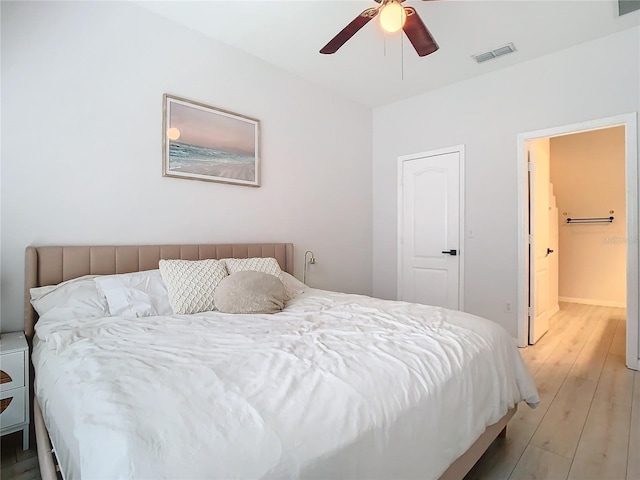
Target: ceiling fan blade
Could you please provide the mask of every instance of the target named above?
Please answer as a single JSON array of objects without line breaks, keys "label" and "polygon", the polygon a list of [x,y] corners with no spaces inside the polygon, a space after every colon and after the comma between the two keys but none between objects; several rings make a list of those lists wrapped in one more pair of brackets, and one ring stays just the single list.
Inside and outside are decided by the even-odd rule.
[{"label": "ceiling fan blade", "polygon": [[365,25],[378,14],[379,7],[371,8],[364,11],[342,30],[320,50],[320,53],[325,54],[333,54]]},{"label": "ceiling fan blade", "polygon": [[416,11],[413,7],[405,7],[405,11],[407,15],[406,21],[403,29],[419,56],[425,56],[437,51],[439,47],[425,25],[420,18]]}]

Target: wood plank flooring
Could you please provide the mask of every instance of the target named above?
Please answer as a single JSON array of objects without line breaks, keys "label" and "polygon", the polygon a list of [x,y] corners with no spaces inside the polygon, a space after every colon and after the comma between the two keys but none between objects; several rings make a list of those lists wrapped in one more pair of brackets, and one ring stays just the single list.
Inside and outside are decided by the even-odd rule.
[{"label": "wood plank flooring", "polygon": [[498,438],[464,480],[491,479],[518,480],[522,479],[551,480],[640,480],[640,372],[629,371],[625,365],[626,322],[625,309],[565,303],[552,319],[549,332],[536,344],[520,351],[536,382],[541,398],[540,404],[536,410],[521,404],[517,413],[509,424],[506,438]]},{"label": "wood plank flooring", "polygon": [[[563,303],[560,312],[552,318],[550,331],[536,344],[520,351],[536,381],[541,397],[541,404],[534,410],[521,403],[517,413],[509,424],[506,438],[498,438],[464,480],[522,480],[640,480],[640,372],[629,371],[625,365],[625,345],[626,325],[624,309]],[[40,478],[35,448],[22,452],[20,433],[2,437],[0,478],[8,480],[31,480]]]},{"label": "wood plank flooring", "polygon": [[38,462],[37,453],[35,446],[25,451],[22,450],[22,436],[21,432],[17,432],[2,437],[0,444],[0,454],[1,458],[0,471],[0,478],[3,480],[36,480],[41,478]]}]

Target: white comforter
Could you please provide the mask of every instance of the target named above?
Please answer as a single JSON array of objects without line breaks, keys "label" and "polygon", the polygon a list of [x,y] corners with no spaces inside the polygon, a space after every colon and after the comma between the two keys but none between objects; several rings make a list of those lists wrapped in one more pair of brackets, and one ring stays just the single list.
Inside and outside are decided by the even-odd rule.
[{"label": "white comforter", "polygon": [[[79,442],[81,478],[315,478],[436,478],[491,425],[522,399],[533,406],[539,401],[534,383],[508,333],[495,323],[467,314],[433,307],[316,290],[310,290],[288,303],[284,311],[274,315],[228,315],[214,313],[186,316],[131,318],[68,318],[50,311],[35,325],[39,341],[34,352],[35,369],[53,351],[57,355],[76,405],[74,434]],[[56,413],[45,411],[45,418]]]}]

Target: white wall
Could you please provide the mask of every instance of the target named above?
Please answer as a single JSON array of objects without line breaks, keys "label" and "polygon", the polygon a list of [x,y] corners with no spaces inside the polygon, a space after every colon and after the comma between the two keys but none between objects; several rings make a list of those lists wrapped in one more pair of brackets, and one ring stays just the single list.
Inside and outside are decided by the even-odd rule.
[{"label": "white wall", "polygon": [[[371,112],[249,56],[171,22],[132,3],[103,2],[2,2],[2,220],[2,331],[22,329],[24,250],[28,244],[104,244],[291,241],[296,245],[296,274],[301,279],[304,250],[313,249],[318,262],[307,275],[312,286],[362,293],[371,293]],[[255,188],[161,177],[162,93],[178,95],[261,120],[262,188]]]},{"label": "white wall", "polygon": [[400,102],[375,109],[373,117],[373,295],[394,299],[396,290],[396,214],[397,156],[462,144],[466,145],[466,229],[474,231],[474,238],[465,238],[465,310],[493,319],[508,329],[513,336],[517,335],[517,307],[509,314],[504,308],[506,300],[516,305],[518,228],[516,161],[517,134],[640,110],[640,29],[636,27],[616,34],[473,79],[455,84]]}]

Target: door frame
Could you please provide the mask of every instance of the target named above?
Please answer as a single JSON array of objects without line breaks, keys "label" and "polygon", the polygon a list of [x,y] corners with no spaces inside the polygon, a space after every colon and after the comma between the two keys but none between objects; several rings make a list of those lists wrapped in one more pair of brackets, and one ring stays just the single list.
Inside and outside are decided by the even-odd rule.
[{"label": "door frame", "polygon": [[525,143],[530,140],[584,132],[619,126],[625,126],[625,164],[627,241],[626,262],[626,283],[627,287],[626,304],[627,319],[626,348],[626,366],[635,370],[640,370],[640,360],[639,355],[640,343],[638,293],[639,289],[639,259],[638,176],[637,112],[624,114],[567,125],[517,134],[518,224],[517,326],[517,342],[520,347],[527,346],[528,330],[529,252],[527,235],[529,219],[528,208],[528,169]]},{"label": "door frame", "polygon": [[464,311],[464,260],[466,253],[464,242],[465,236],[465,229],[464,225],[465,213],[464,191],[465,183],[465,145],[458,145],[440,149],[400,156],[398,158],[397,179],[397,281],[396,298],[400,299],[402,295],[402,265],[403,241],[402,234],[403,230],[402,217],[403,191],[403,170],[404,162],[426,157],[430,157],[454,153],[459,153],[459,213],[458,228],[459,232],[458,257],[458,310]]}]

